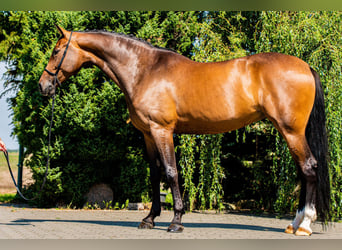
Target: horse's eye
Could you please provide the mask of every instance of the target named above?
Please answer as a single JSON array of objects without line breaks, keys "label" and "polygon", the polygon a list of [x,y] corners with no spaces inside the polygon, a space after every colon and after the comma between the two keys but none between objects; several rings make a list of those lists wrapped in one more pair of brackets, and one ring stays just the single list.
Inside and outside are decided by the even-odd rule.
[{"label": "horse's eye", "polygon": [[54,57],[56,55],[57,55],[60,50],[59,49],[55,49],[53,52]]}]

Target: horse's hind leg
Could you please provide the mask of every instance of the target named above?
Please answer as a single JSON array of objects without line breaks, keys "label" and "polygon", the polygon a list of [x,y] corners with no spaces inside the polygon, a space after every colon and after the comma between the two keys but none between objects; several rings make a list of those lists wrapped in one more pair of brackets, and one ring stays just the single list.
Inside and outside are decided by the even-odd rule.
[{"label": "horse's hind leg", "polygon": [[296,216],[292,223],[289,225],[285,231],[287,233],[295,233],[296,235],[307,236],[312,234],[312,231],[310,227],[311,222],[315,221],[317,216],[316,215],[315,203],[316,199],[316,187],[317,183],[316,174],[315,168],[317,168],[317,162],[312,154],[308,145],[304,134],[293,133],[293,131],[289,132],[282,130],[282,134],[286,140],[291,153],[298,168],[301,181],[302,179],[302,188],[301,192],[300,197],[299,207],[297,211]]},{"label": "horse's hind leg", "polygon": [[154,141],[150,136],[144,135],[147,153],[149,158],[150,166],[150,179],[152,186],[152,206],[149,215],[145,218],[143,220],[139,226],[139,229],[152,229],[155,225],[154,221],[155,217],[159,216],[161,212],[160,195],[160,159],[158,151]]}]

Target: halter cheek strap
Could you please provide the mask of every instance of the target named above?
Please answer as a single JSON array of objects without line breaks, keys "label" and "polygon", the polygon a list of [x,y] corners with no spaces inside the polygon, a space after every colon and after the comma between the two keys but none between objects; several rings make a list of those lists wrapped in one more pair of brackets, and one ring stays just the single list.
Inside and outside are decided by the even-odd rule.
[{"label": "halter cheek strap", "polygon": [[56,85],[60,86],[61,84],[57,77],[58,74],[60,70],[62,64],[66,55],[67,51],[68,50],[72,35],[73,32],[71,31],[69,39],[65,49],[62,57],[61,60],[58,65],[55,73],[53,73],[45,68],[44,71],[45,71],[50,75],[54,77],[54,83],[53,83],[56,87]]}]

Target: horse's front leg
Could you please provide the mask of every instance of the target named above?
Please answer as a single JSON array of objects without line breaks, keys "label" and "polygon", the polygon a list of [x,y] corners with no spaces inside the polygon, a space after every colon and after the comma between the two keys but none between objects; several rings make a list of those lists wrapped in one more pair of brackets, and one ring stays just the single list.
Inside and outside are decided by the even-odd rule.
[{"label": "horse's front leg", "polygon": [[157,148],[160,158],[161,162],[165,169],[165,173],[171,189],[173,197],[174,205],[174,217],[168,229],[168,232],[182,232],[184,228],[181,222],[182,215],[184,214],[184,208],[179,187],[178,180],[178,174],[176,164],[176,160],[174,148],[173,137],[173,130],[164,127],[157,124],[151,124],[151,136],[153,139]]},{"label": "horse's front leg", "polygon": [[154,221],[155,217],[159,216],[161,212],[160,195],[160,159],[158,151],[155,143],[153,139],[148,135],[144,135],[147,153],[149,158],[150,166],[150,179],[152,186],[152,207],[148,216],[142,220],[141,224],[139,225],[139,229],[152,229],[155,225]]}]

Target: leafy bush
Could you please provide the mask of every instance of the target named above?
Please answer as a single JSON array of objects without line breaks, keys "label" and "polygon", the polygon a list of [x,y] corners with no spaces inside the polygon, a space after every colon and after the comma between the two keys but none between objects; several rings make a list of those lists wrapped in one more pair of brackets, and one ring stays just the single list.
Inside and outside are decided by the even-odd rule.
[{"label": "leafy bush", "polygon": [[[6,77],[7,90],[13,90],[18,94],[10,102],[13,112],[14,133],[26,149],[27,163],[32,170],[36,182],[28,191],[34,194],[40,186],[45,168],[51,100],[40,95],[37,90],[37,83],[51,53],[53,47],[59,36],[53,25],[56,20],[65,28],[70,30],[103,29],[132,34],[144,39],[155,45],[173,49],[194,60],[203,62],[220,61],[261,52],[273,51],[297,56],[310,64],[320,75],[325,94],[330,159],[329,163],[332,187],[332,208],[336,217],[342,217],[342,178],[341,171],[342,151],[341,106],[342,102],[341,71],[342,46],[341,13],[337,12],[193,12],[137,11],[123,12],[18,12],[0,12],[0,58],[7,61],[11,66]],[[52,142],[51,163],[52,169],[49,173],[47,185],[38,205],[53,205],[59,202],[81,206],[84,194],[93,183],[100,182],[110,183],[114,191],[115,203],[150,198],[148,180],[149,173],[144,156],[143,136],[129,124],[125,124],[128,116],[123,94],[97,69],[91,68],[80,71],[78,75],[68,80],[68,84],[64,84],[57,96]],[[222,208],[224,201],[235,202],[242,200],[255,199],[257,209],[267,209],[283,213],[294,212],[298,201],[296,170],[285,143],[269,121],[265,120],[223,135],[205,136],[181,135],[175,137],[177,153],[182,180],[183,195],[190,210],[198,208]]]}]

